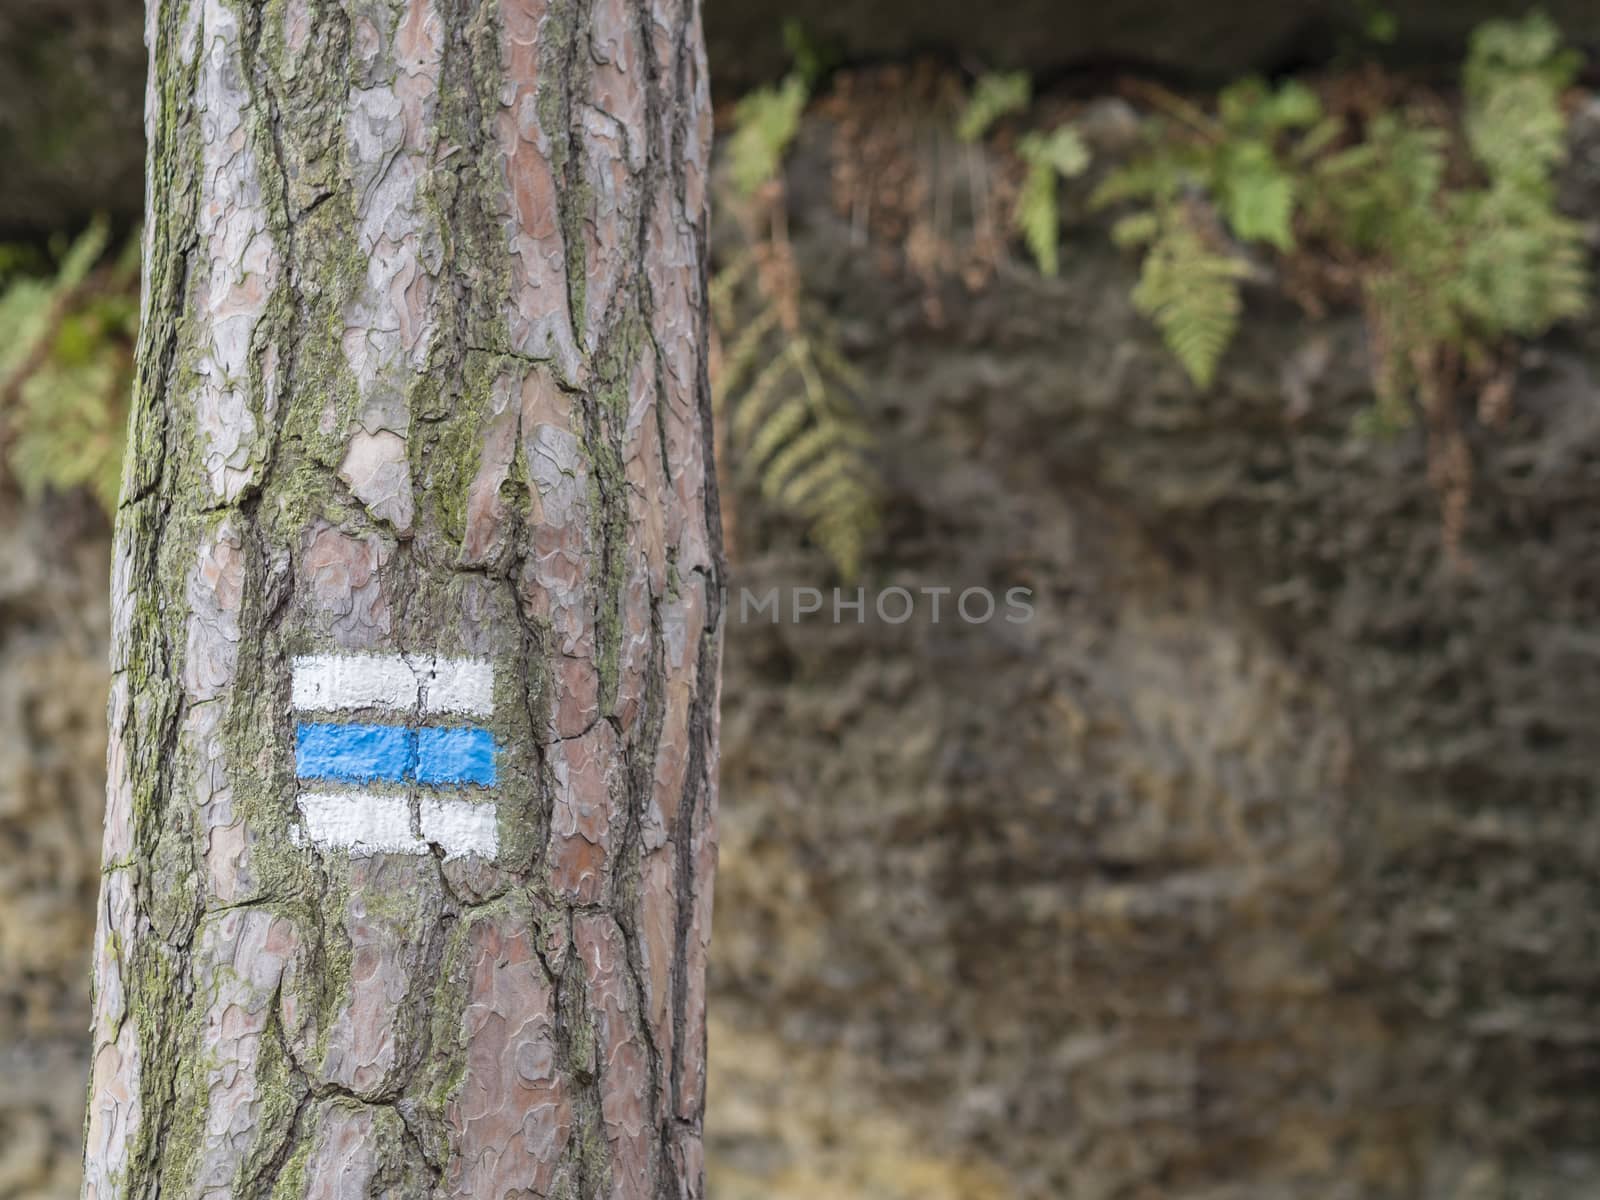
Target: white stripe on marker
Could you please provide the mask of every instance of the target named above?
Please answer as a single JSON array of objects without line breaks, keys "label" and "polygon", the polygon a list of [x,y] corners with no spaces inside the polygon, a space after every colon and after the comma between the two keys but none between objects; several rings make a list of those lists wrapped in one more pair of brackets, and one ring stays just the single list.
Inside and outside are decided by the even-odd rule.
[{"label": "white stripe on marker", "polygon": [[420,802],[421,827],[424,839],[443,848],[447,860],[473,855],[493,860],[498,850],[497,805],[424,797]]},{"label": "white stripe on marker", "polygon": [[398,656],[358,655],[314,655],[294,659],[292,697],[296,709],[325,710],[376,708],[415,710],[418,698],[418,681],[410,665]]},{"label": "white stripe on marker", "polygon": [[365,792],[303,793],[298,800],[306,834],[313,843],[324,848],[345,848],[354,856],[366,856],[378,853],[424,854],[428,847],[412,833],[409,801],[405,795],[381,795]]},{"label": "white stripe on marker", "polygon": [[424,657],[408,660],[400,655],[347,655],[323,654],[298,657],[293,661],[292,698],[296,710],[329,711],[372,708],[409,712],[417,710],[420,697],[424,712],[488,716],[493,714],[493,665],[485,660]]},{"label": "white stripe on marker", "polygon": [[431,662],[431,678],[424,673],[422,691],[424,711],[428,713],[449,713],[490,716],[494,710],[493,693],[494,675],[492,663],[484,660],[439,658]]},{"label": "white stripe on marker", "polygon": [[421,800],[421,840],[413,833],[407,796],[348,791],[329,793],[303,793],[298,798],[305,838],[318,847],[346,849],[355,858],[381,853],[422,855],[428,853],[430,843],[442,847],[446,861],[474,855],[493,860],[498,852],[497,805],[426,797]]}]

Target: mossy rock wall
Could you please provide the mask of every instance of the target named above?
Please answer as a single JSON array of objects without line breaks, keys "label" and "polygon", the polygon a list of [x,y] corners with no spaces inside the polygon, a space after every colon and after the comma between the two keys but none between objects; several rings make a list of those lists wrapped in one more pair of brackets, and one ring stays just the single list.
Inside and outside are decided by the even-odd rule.
[{"label": "mossy rock wall", "polygon": [[[748,1037],[781,1038],[796,1061],[827,1060],[838,1092],[870,1086],[927,1151],[1003,1173],[1005,1196],[1493,1200],[1590,1196],[1600,1184],[1594,1014],[1600,995],[1600,834],[1597,829],[1600,578],[1600,340],[1589,326],[1522,348],[1510,423],[1480,426],[1462,397],[1477,474],[1459,562],[1451,564],[1420,429],[1378,441],[1355,431],[1372,396],[1364,333],[1354,312],[1307,321],[1268,274],[1248,289],[1243,327],[1212,390],[1198,393],[1129,301],[1136,267],[1071,190],[1059,280],[1007,262],[977,289],[906,260],[918,234],[865,239],[838,196],[838,125],[811,121],[789,169],[789,225],[807,291],[836,321],[881,451],[886,533],[863,586],[1035,588],[1035,620],[972,625],[920,616],[902,625],[752,620],[729,628],[714,1013]],[[732,490],[733,584],[759,593],[814,585],[827,568],[740,489]],[[804,1164],[755,1121],[720,1128],[712,1096],[713,1150],[770,1176]],[[1600,210],[1600,103],[1579,111],[1565,203],[1574,213]],[[974,185],[949,155],[930,152],[929,210],[950,212]],[[870,1159],[875,1135],[841,1115],[837,1137]],[[1118,128],[1115,101],[1082,116],[1086,129]]]}]

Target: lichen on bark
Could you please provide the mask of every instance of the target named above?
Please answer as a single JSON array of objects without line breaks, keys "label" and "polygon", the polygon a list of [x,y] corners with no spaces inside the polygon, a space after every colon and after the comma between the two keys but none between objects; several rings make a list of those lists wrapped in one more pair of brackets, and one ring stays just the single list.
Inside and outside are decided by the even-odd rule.
[{"label": "lichen on bark", "polygon": [[[715,835],[720,539],[710,457],[703,291],[709,103],[696,4],[679,0],[151,0],[145,293],[130,446],[114,551],[110,775],[98,936],[84,1196],[325,1197],[367,1195],[700,1196],[705,972]],[[493,663],[498,853],[352,856],[307,842],[297,810],[290,672],[295,656],[325,652],[467,656]]]}]

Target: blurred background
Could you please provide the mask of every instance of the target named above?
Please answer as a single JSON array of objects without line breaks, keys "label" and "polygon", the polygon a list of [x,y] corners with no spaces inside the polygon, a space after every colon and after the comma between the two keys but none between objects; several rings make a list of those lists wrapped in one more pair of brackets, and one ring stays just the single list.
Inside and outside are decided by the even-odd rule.
[{"label": "blurred background", "polygon": [[[706,24],[719,127],[713,278],[722,488],[733,588],[1031,588],[1032,621],[878,620],[733,621],[728,627],[707,1150],[715,1198],[1182,1200],[1592,1200],[1600,1191],[1600,351],[1594,261],[1600,233],[1600,6],[1554,0],[1541,13],[1497,0],[1233,0],[1218,2],[707,0]],[[0,1100],[0,1200],[76,1196],[105,744],[108,543],[137,310],[144,51],[135,0],[7,0],[0,12]]]}]

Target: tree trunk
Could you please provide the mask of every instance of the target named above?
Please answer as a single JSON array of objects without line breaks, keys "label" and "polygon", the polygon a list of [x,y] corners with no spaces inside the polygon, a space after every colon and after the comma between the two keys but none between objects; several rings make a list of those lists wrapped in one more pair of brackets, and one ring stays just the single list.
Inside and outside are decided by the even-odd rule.
[{"label": "tree trunk", "polygon": [[89,1197],[685,1197],[701,1195],[705,967],[715,846],[720,540],[710,462],[703,280],[709,105],[695,0],[150,0],[144,311],[131,437],[114,550],[110,775],[95,967],[94,1045],[84,1194]]}]

